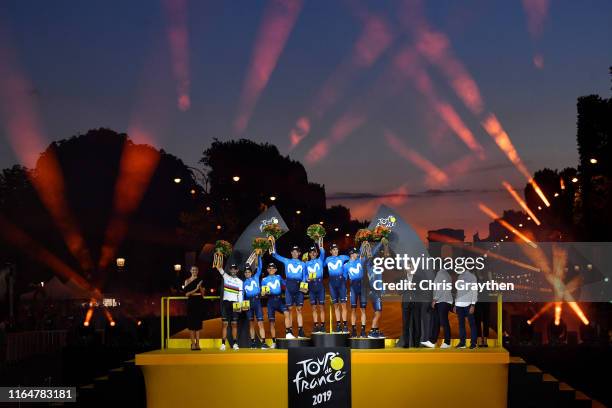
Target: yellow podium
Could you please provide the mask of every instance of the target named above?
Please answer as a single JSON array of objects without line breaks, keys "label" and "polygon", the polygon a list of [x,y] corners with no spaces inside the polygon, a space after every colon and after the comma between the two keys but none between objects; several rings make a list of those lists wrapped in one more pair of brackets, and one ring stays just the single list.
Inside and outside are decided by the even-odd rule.
[{"label": "yellow podium", "polygon": [[[509,354],[503,347],[470,350],[410,349],[351,350],[352,406],[356,408],[370,408],[374,402],[377,408],[414,406],[419,407],[435,407],[472,408],[476,405],[491,407],[506,407]],[[136,355],[136,364],[142,368],[145,379],[148,408],[172,408],[245,406],[254,407],[288,407],[287,371],[287,350],[254,350],[248,349],[221,351],[210,349],[195,351],[183,349],[165,349]],[[249,373],[261,379],[256,388],[238,386],[234,381],[236,372]]]}]

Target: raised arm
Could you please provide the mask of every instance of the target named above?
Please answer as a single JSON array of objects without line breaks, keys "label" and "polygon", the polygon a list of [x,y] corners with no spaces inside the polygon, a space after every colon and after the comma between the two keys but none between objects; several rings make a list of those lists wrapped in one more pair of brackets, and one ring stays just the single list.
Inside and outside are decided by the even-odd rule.
[{"label": "raised arm", "polygon": [[325,250],[323,245],[320,245],[319,248],[319,258],[321,262],[324,262],[325,260]]},{"label": "raised arm", "polygon": [[379,241],[374,247],[371,252],[373,257],[374,256],[375,256],[382,246],[382,241]]},{"label": "raised arm", "polygon": [[254,277],[258,283],[260,283],[259,282],[263,267],[262,258],[260,255],[258,258],[258,265],[257,270],[254,276]]},{"label": "raised arm", "polygon": [[286,266],[289,259],[281,256],[275,251],[272,254],[273,257],[284,264]]}]

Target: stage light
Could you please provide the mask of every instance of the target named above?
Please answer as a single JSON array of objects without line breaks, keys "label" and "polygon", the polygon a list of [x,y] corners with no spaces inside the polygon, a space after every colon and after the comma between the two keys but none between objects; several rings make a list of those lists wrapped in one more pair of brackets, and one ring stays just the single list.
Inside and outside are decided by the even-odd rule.
[{"label": "stage light", "polygon": [[591,271],[593,269],[593,265],[591,264],[587,264],[587,270]]},{"label": "stage light", "polygon": [[296,210],[296,212],[295,213],[299,215],[300,213],[301,215],[301,210]]},{"label": "stage light", "polygon": [[573,177],[571,181],[573,182],[571,183],[574,183],[578,182],[578,178],[577,177]]},{"label": "stage light", "polygon": [[270,201],[275,201],[276,200],[276,196],[271,196],[269,197]]},{"label": "stage light", "polygon": [[597,164],[598,162],[599,161],[595,158],[591,158],[590,161],[591,164]]},{"label": "stage light", "polygon": [[121,268],[125,266],[125,259],[123,258],[118,258],[117,257],[116,262],[117,267]]},{"label": "stage light", "polygon": [[519,223],[519,227],[523,227],[523,224],[521,223]]},{"label": "stage light", "polygon": [[209,206],[208,205],[205,209],[207,210],[205,211],[211,211],[211,207]]},{"label": "stage light", "polygon": [[324,221],[320,221],[319,224],[323,225],[324,223]]},{"label": "stage light", "polygon": [[339,230],[340,229],[336,227],[335,229],[334,227],[334,231],[338,232]]},{"label": "stage light", "polygon": [[89,327],[90,323],[89,321],[85,321],[83,324],[84,327]]},{"label": "stage light", "polygon": [[175,264],[174,267],[174,271],[179,272],[182,270],[182,265],[180,264]]},{"label": "stage light", "polygon": [[115,327],[116,325],[115,321],[110,321],[110,325],[111,327]]},{"label": "stage light", "polygon": [[556,191],[554,194],[554,197],[558,197],[559,195],[558,191],[557,193]]},{"label": "stage light", "polygon": [[217,230],[221,230],[222,228],[222,226],[221,225],[217,225],[216,228]]},{"label": "stage light", "polygon": [[142,325],[142,321],[140,320],[137,321],[137,326],[141,326]]},{"label": "stage light", "polygon": [[347,237],[348,237],[351,235],[348,233],[344,235]]},{"label": "stage light", "polygon": [[44,283],[42,280],[40,283],[41,288],[42,287],[44,287]]},{"label": "stage light", "polygon": [[173,182],[177,184],[181,183],[182,179],[177,177],[178,178],[174,178]]},{"label": "stage light", "polygon": [[191,189],[190,192],[193,196],[194,195],[196,194],[196,190],[195,189]]},{"label": "stage light", "polygon": [[238,182],[240,179],[240,177],[236,175],[237,176],[233,176],[232,178],[234,182]]},{"label": "stage light", "polygon": [[527,217],[527,220],[531,220],[531,217]]},{"label": "stage light", "polygon": [[540,206],[536,207],[539,209],[537,210],[542,210],[542,207]]}]

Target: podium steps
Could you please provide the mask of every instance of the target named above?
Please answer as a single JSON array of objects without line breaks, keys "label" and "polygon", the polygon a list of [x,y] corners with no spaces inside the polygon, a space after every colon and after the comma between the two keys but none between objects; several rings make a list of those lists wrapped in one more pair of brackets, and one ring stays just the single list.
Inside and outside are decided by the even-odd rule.
[{"label": "podium steps", "polygon": [[508,393],[508,408],[521,408],[526,407],[549,408],[596,408],[603,407],[602,404],[591,399],[583,393],[560,381],[553,376],[543,372],[536,366],[527,364],[523,359],[519,357],[511,356],[508,373],[509,378]]},{"label": "podium steps", "polygon": [[77,402],[68,404],[76,408],[91,408],[115,406],[121,407],[146,408],[146,401],[144,381],[140,368],[136,367],[133,359],[123,362],[121,366],[109,370],[107,374],[97,377],[89,384],[82,386],[77,389]]}]

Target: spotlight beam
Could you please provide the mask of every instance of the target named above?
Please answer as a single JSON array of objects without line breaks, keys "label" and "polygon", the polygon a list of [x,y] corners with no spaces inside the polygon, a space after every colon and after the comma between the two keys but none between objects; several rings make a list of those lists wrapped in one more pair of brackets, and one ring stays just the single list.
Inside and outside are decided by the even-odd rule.
[{"label": "spotlight beam", "polygon": [[47,144],[42,127],[41,120],[35,107],[35,87],[26,77],[18,66],[17,59],[14,52],[7,42],[8,35],[5,24],[0,21],[0,115],[6,125],[6,132],[10,143],[17,157],[24,166],[31,167],[38,165],[37,172],[29,172],[30,180],[59,230],[70,252],[77,260],[83,270],[89,270],[94,266],[88,249],[75,219],[70,212],[66,197],[66,188],[61,168],[53,149],[53,144],[44,156],[39,157],[40,153],[46,150]]},{"label": "spotlight beam", "polygon": [[80,287],[84,290],[89,292],[92,297],[99,299],[102,297],[100,291],[91,285],[80,275],[56,256],[31,238],[28,234],[5,218],[4,216],[0,215],[0,235],[4,241],[13,245],[24,253],[32,257],[42,264],[45,265],[57,275],[66,279],[71,279]]},{"label": "spotlight beam", "polygon": [[513,198],[519,205],[532,219],[538,226],[542,224],[537,217],[530,209],[527,205],[525,201],[521,198],[512,186],[506,181],[502,181],[502,184],[510,194]]},{"label": "spotlight beam", "polygon": [[487,215],[493,220],[501,225],[509,231],[528,244],[533,248],[537,248],[537,245],[531,240],[502,218],[492,210],[488,207],[482,203],[479,203],[478,206],[481,211]]},{"label": "spotlight beam", "polygon": [[177,100],[177,105],[180,110],[185,111],[189,109],[191,104],[190,95],[190,76],[189,53],[189,41],[187,21],[187,0],[163,0],[163,6],[167,19],[167,34],[169,45],[173,74],[176,82]]},{"label": "spotlight beam", "polygon": [[249,68],[243,87],[242,93],[237,116],[234,121],[234,131],[238,134],[243,133],[247,127],[256,104],[267,84],[297,20],[302,8],[302,0],[269,0],[264,13],[262,21],[257,34]]}]

